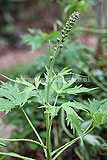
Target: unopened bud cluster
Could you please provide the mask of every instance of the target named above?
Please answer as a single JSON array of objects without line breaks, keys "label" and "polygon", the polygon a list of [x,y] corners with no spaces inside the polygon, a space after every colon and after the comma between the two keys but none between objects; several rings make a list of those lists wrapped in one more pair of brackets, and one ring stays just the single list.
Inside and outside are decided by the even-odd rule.
[{"label": "unopened bud cluster", "polygon": [[[61,30],[62,35],[61,38],[57,38],[57,42],[58,44],[60,41],[61,45],[60,43],[60,48],[64,47],[63,46],[62,43],[65,42],[65,38],[69,35],[68,34],[71,30],[71,29],[75,22],[79,17],[79,13],[78,12],[74,12],[74,14],[73,12],[69,19],[66,23],[65,27]],[[55,45],[54,49],[55,51],[57,47]]]}]

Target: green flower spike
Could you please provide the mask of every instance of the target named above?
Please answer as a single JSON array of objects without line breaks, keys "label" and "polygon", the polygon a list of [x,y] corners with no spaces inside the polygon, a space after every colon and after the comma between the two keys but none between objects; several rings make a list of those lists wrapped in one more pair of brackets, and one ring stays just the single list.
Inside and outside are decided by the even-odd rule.
[{"label": "green flower spike", "polygon": [[[69,32],[71,31],[72,27],[76,21],[79,17],[79,12],[76,12],[72,13],[72,14],[69,18],[69,19],[66,23],[65,27],[61,30],[62,36],[61,34],[61,38],[57,38],[57,43],[64,43],[65,41],[66,36],[67,37]],[[60,48],[64,47],[62,46],[64,45],[60,45]],[[54,49],[55,51],[57,47],[54,47]]]}]

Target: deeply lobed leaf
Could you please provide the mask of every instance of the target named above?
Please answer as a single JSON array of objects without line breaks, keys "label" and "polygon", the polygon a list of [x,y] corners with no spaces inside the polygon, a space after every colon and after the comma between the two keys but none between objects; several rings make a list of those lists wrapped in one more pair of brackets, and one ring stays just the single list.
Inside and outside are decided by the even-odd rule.
[{"label": "deeply lobed leaf", "polygon": [[73,129],[74,134],[75,133],[75,129],[76,130],[82,141],[82,132],[79,119],[80,119],[80,118],[76,112],[74,111],[75,110],[70,107],[70,103],[68,102],[61,105],[63,106],[61,106],[65,111],[67,116],[66,120],[67,118],[67,125],[71,124],[70,125],[72,130]]}]

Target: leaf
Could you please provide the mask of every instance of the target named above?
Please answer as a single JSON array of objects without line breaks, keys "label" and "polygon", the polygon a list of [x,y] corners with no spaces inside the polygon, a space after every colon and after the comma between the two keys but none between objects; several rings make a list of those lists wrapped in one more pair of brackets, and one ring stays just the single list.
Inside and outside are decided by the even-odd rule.
[{"label": "leaf", "polygon": [[26,34],[21,36],[22,40],[22,43],[25,44],[26,44],[32,47],[32,51],[34,52],[36,50],[41,47],[44,42],[44,40],[38,33],[38,32],[32,29],[29,29],[29,30],[31,34]]},{"label": "leaf", "polygon": [[49,105],[46,105],[42,107],[45,107],[46,109],[45,113],[49,113],[49,114],[51,117],[51,119],[56,116],[60,108],[60,107],[53,106]]},{"label": "leaf", "polygon": [[88,134],[84,137],[84,140],[89,144],[96,147],[101,147],[102,143],[105,143],[105,140],[101,137],[96,135]]},{"label": "leaf", "polygon": [[62,76],[72,74],[71,70],[73,69],[67,69],[67,67],[65,68],[60,72],[58,73],[57,77],[60,76]]},{"label": "leaf", "polygon": [[75,107],[79,109],[79,108],[86,111],[86,110],[88,111],[90,115],[93,120],[94,124],[94,126],[101,125],[107,123],[107,99],[99,100],[92,99],[94,100],[91,101],[90,99],[88,104],[87,102],[86,104],[86,102],[83,104],[76,102],[77,101],[73,102],[76,104],[71,103],[74,105],[70,105],[74,107]]},{"label": "leaf", "polygon": [[57,77],[53,82],[51,86],[58,94],[61,89],[62,87],[63,89],[63,78],[61,77]]},{"label": "leaf", "polygon": [[75,129],[76,130],[82,141],[82,136],[83,138],[81,128],[79,120],[80,118],[76,112],[70,107],[70,103],[68,102],[61,105],[61,106],[65,111],[67,115],[67,119],[66,117],[67,121],[67,125],[71,124],[70,125],[72,130],[73,128],[73,132],[75,133]]},{"label": "leaf", "polygon": [[[27,81],[22,77],[20,79],[16,77],[16,80],[14,80],[4,75],[0,74],[0,75],[4,77],[10,81],[12,81],[12,82],[21,84],[31,87],[35,89],[35,86]],[[3,83],[2,81],[1,83]]]},{"label": "leaf", "polygon": [[[11,98],[8,98],[12,101],[14,101],[12,102],[18,105],[21,105],[23,102],[24,95],[20,92],[17,84],[12,85],[11,83],[5,83],[2,85],[2,89],[8,90],[7,91],[9,95],[10,93]],[[5,95],[4,94],[4,96],[5,96]]]},{"label": "leaf", "polygon": [[74,108],[79,109],[84,111],[88,111],[85,109],[85,105],[75,101],[73,102],[68,102],[70,103],[70,107],[71,106]]},{"label": "leaf", "polygon": [[17,84],[16,83],[13,85],[10,83],[6,83],[2,82],[2,88],[0,88],[0,112],[6,111],[6,114],[10,111],[17,106],[18,106],[22,107],[27,101],[28,98],[29,100],[29,95],[33,88],[32,85],[29,87],[25,88],[25,89],[22,93],[19,89]]},{"label": "leaf", "polygon": [[77,79],[72,77],[71,80],[67,81],[67,83],[64,79],[63,82],[63,86],[62,90],[69,88],[71,85],[75,83],[76,80]]},{"label": "leaf", "polygon": [[58,32],[52,32],[49,34],[44,34],[43,38],[46,40],[50,40],[58,38],[60,35],[60,33]]},{"label": "leaf", "polygon": [[67,83],[67,81],[65,84],[65,80],[64,82],[63,77],[59,78],[61,77],[57,78],[56,78],[53,83],[52,86],[52,88],[59,94],[63,94],[61,93],[66,94],[72,94],[76,95],[76,94],[85,92],[89,92],[95,89],[95,88],[90,89],[83,87],[80,85],[81,86],[76,86],[73,88],[67,88],[70,87],[75,81],[74,79],[72,83],[72,80]]},{"label": "leaf", "polygon": [[97,100],[93,99],[93,101],[89,100],[89,103],[85,103],[85,108],[89,111],[92,118],[94,122],[94,126],[101,125],[107,123],[107,99],[101,100]]},{"label": "leaf", "polygon": [[18,78],[17,77],[15,82],[18,83],[31,87],[34,89],[35,89],[35,86],[27,81],[22,77],[20,79]]},{"label": "leaf", "polygon": [[85,92],[89,92],[95,89],[95,88],[90,89],[83,87],[81,87],[81,84],[80,86],[76,86],[73,88],[69,88],[62,91],[59,91],[59,93],[62,92],[60,93],[72,94],[76,95],[76,94]]},{"label": "leaf", "polygon": [[4,99],[0,98],[0,112],[6,111],[6,114],[12,110],[14,107],[15,109],[15,104],[8,100],[9,99]]},{"label": "leaf", "polygon": [[40,76],[39,76],[35,78],[35,85],[38,90],[38,88],[41,82],[40,80]]}]

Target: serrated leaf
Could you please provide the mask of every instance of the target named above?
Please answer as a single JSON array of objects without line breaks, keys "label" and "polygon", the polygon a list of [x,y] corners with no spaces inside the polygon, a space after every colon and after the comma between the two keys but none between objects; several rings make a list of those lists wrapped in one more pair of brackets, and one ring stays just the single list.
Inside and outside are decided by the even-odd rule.
[{"label": "serrated leaf", "polygon": [[20,79],[18,78],[17,77],[15,82],[21,84],[25,85],[29,87],[33,87],[31,88],[35,89],[35,86],[27,81],[22,77]]},{"label": "serrated leaf", "polygon": [[60,72],[58,73],[57,78],[59,76],[63,76],[72,74],[71,70],[73,69],[67,69],[67,67],[65,68]]},{"label": "serrated leaf", "polygon": [[[107,123],[107,99],[101,100],[97,100],[93,99],[92,101],[90,100],[89,99],[89,103],[85,103],[83,104],[83,108],[89,111],[90,115],[92,118],[94,122],[94,126],[101,125]],[[78,104],[79,106],[79,103]]]},{"label": "serrated leaf", "polygon": [[70,106],[72,106],[74,108],[81,109],[79,110],[88,111],[85,109],[85,105],[82,104],[78,102],[74,101],[75,102],[70,102]]},{"label": "serrated leaf", "polygon": [[95,89],[95,88],[90,89],[83,87],[80,85],[81,86],[76,86],[73,88],[66,88],[69,87],[72,83],[73,82],[68,82],[68,86],[66,83],[66,87],[63,81],[59,79],[61,79],[62,78],[58,78],[53,82],[52,87],[58,94],[63,94],[61,93],[66,94],[74,94],[75,95],[79,93],[89,92]]},{"label": "serrated leaf", "polygon": [[20,105],[24,102],[23,101],[24,95],[20,92],[18,87],[17,84],[12,85],[11,83],[6,83],[2,82],[2,88],[0,88],[1,90],[0,96],[4,97],[10,100],[13,104]]},{"label": "serrated leaf", "polygon": [[58,94],[59,92],[63,86],[63,78],[61,77],[57,77],[54,81],[51,86]]},{"label": "serrated leaf", "polygon": [[12,110],[14,107],[15,109],[15,104],[10,101],[11,100],[5,99],[0,98],[0,112],[6,111],[6,114]]},{"label": "serrated leaf", "polygon": [[34,31],[36,30],[30,29],[29,30],[31,34],[26,34],[21,36],[22,40],[22,43],[25,44],[26,44],[32,47],[32,51],[34,51],[39,48],[41,47],[44,42],[44,39],[37,33],[39,32]]},{"label": "serrated leaf", "polygon": [[75,129],[76,130],[82,141],[82,133],[80,124],[79,119],[80,119],[77,113],[70,107],[70,103],[68,102],[61,105],[61,106],[65,111],[67,116],[66,120],[67,118],[67,125],[71,124],[70,125],[72,130],[73,128],[73,132],[75,133]]},{"label": "serrated leaf", "polygon": [[76,80],[77,79],[72,77],[71,80],[70,80],[66,82],[63,78],[63,86],[62,90],[69,88],[71,85],[75,83]]},{"label": "serrated leaf", "polygon": [[62,91],[59,91],[59,93],[73,94],[75,95],[79,93],[88,92],[92,91],[93,90],[95,89],[93,88],[94,89],[89,89],[84,87],[78,86],[73,87],[75,88],[69,88]]},{"label": "serrated leaf", "polygon": [[35,85],[38,90],[38,88],[41,82],[40,80],[40,76],[39,76],[35,78]]},{"label": "serrated leaf", "polygon": [[34,89],[33,88],[32,86],[25,88],[25,89],[22,93],[19,89],[17,84],[15,83],[14,85],[10,83],[6,83],[2,82],[2,86],[1,87],[3,88],[0,88],[0,112],[6,111],[6,113],[7,113],[17,106],[23,107],[22,106],[28,101],[26,100],[31,97],[29,97],[30,92]]},{"label": "serrated leaf", "polygon": [[60,108],[60,107],[53,106],[49,105],[46,105],[42,107],[45,107],[46,109],[45,113],[49,113],[50,117],[51,115],[51,119],[55,116],[56,116]]}]

